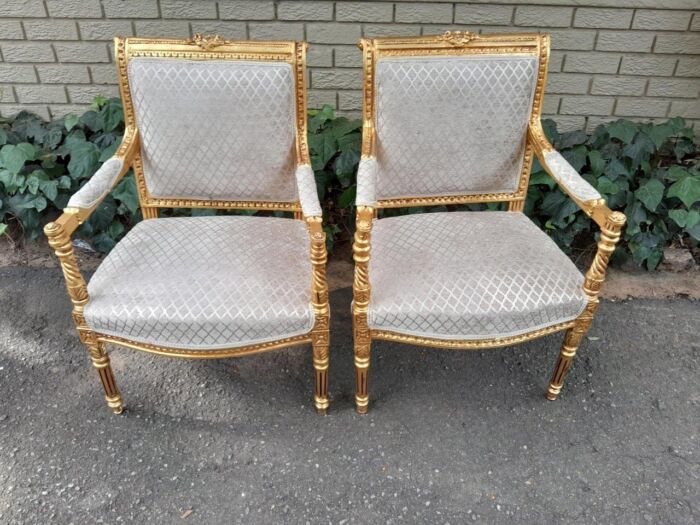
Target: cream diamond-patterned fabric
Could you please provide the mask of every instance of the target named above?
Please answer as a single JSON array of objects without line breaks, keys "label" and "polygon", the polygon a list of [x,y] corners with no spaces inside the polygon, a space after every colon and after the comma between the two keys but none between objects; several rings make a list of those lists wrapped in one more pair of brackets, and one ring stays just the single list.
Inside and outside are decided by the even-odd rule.
[{"label": "cream diamond-patterned fabric", "polygon": [[133,58],[128,65],[129,82],[141,139],[144,175],[149,192],[153,197],[238,200],[295,201],[295,113],[294,78],[291,64],[283,63],[212,60],[203,61],[143,58]]},{"label": "cream diamond-patterned fabric", "polygon": [[308,254],[309,236],[303,221],[289,219],[241,216],[151,219],[137,224],[116,246],[98,268],[88,285],[90,299],[84,310],[87,325],[95,331],[140,342],[185,349],[211,349],[241,346],[309,333],[313,326],[314,318],[311,301],[312,272]]},{"label": "cream diamond-patterned fabric", "polygon": [[562,253],[553,241],[523,214],[511,212],[452,212],[418,214],[375,220],[371,237],[369,326],[373,329],[383,329],[405,334],[456,340],[484,339],[513,336],[574,319],[584,310],[587,300],[582,288],[583,277],[566,255]]},{"label": "cream diamond-patterned fabric", "polygon": [[68,202],[67,207],[83,208],[90,208],[99,202],[112,188],[123,166],[123,161],[117,157],[112,157],[106,161],[102,165],[87,182],[75,193],[71,197]]},{"label": "cream diamond-patterned fabric", "polygon": [[554,179],[573,196],[583,201],[601,199],[602,197],[600,193],[574,169],[571,165],[559,152],[552,150],[544,154],[545,163],[551,172]]},{"label": "cream diamond-patterned fabric", "polygon": [[378,166],[376,159],[362,157],[359,163],[357,175],[356,200],[356,206],[376,206],[376,185]]},{"label": "cream diamond-patterned fabric", "polygon": [[310,165],[306,164],[300,164],[296,170],[296,179],[300,203],[302,207],[302,212],[305,217],[311,217],[313,216],[322,217],[322,211],[318,196],[318,192],[314,172]]},{"label": "cream diamond-patterned fabric", "polygon": [[524,153],[527,125],[531,111],[538,70],[538,58],[530,56],[491,56],[382,58],[376,65],[376,120],[378,173],[377,184],[377,199],[501,192],[512,192],[517,189]]}]

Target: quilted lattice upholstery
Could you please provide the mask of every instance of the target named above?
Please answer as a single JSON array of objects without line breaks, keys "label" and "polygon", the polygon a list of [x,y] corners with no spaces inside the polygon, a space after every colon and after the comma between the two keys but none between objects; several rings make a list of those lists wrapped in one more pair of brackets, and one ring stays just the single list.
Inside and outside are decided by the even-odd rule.
[{"label": "quilted lattice upholstery", "polygon": [[290,219],[240,216],[151,219],[139,223],[116,246],[98,268],[88,285],[90,299],[84,311],[88,326],[98,332],[141,342],[183,349],[212,349],[240,346],[308,333],[313,326],[314,316],[310,303],[312,275],[308,252],[309,238],[304,222]]},{"label": "quilted lattice upholstery", "polygon": [[378,60],[376,68],[376,120],[378,173],[377,182],[377,199],[419,196],[512,192],[517,189],[524,153],[527,125],[531,111],[538,70],[538,58],[531,56],[470,56],[461,57],[431,57],[385,58]]},{"label": "quilted lattice upholstery", "polygon": [[378,166],[376,159],[363,157],[360,161],[358,169],[357,178],[356,205],[372,206],[376,206],[376,185]]},{"label": "quilted lattice upholstery", "polygon": [[544,154],[546,166],[550,169],[552,175],[559,185],[565,188],[570,194],[583,201],[603,198],[599,192],[579,174],[559,152],[552,150]]},{"label": "quilted lattice upholstery", "polygon": [[523,214],[510,212],[453,212],[417,214],[376,220],[372,232],[369,273],[371,289],[369,309],[369,328],[436,338],[464,340],[513,336],[574,319],[583,311],[587,301],[582,289],[583,277],[566,255],[561,252],[554,242]]},{"label": "quilted lattice upholstery", "polygon": [[318,197],[318,195],[314,172],[310,165],[306,164],[302,164],[297,167],[296,174],[296,178],[300,202],[302,207],[302,211],[305,217],[318,216],[322,216],[322,211]]},{"label": "quilted lattice upholstery", "polygon": [[133,58],[128,65],[129,82],[141,139],[144,175],[149,192],[153,197],[239,200],[295,201],[295,112],[294,79],[291,65],[286,63],[209,60],[203,61],[145,58]]},{"label": "quilted lattice upholstery", "polygon": [[112,188],[123,166],[123,162],[120,158],[112,157],[102,164],[102,165],[81,189],[73,194],[69,200],[67,207],[82,208],[90,208],[99,202]]}]

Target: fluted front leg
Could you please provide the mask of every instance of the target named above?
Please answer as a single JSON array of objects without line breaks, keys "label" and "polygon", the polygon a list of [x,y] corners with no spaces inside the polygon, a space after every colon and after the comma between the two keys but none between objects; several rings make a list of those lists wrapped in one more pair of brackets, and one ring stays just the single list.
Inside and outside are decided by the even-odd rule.
[{"label": "fluted front leg", "polygon": [[370,238],[372,223],[373,211],[371,207],[360,206],[357,210],[356,230],[353,246],[353,258],[355,262],[355,273],[353,285],[353,300],[352,304],[354,351],[354,360],[356,376],[356,390],[355,399],[357,412],[363,414],[367,412],[369,403],[368,390],[368,373],[370,361],[370,354],[371,338],[368,323],[368,310],[370,295],[370,288],[368,271],[370,252]]},{"label": "fluted front leg", "polygon": [[620,238],[622,229],[626,220],[624,214],[617,212],[610,212],[602,226],[598,245],[598,249],[590,268],[586,274],[583,287],[589,301],[585,310],[577,319],[575,325],[566,332],[564,341],[546,395],[548,400],[556,400],[562,388],[565,377],[572,363],[583,337],[590,327],[599,304],[598,296],[603,282],[610,258]]},{"label": "fluted front leg", "polygon": [[315,316],[315,322],[312,337],[313,364],[315,372],[315,383],[314,404],[318,413],[325,415],[329,406],[328,381],[330,334],[329,329],[330,313],[326,271],[327,256],[326,243],[326,237],[323,231],[320,217],[308,217],[307,222],[311,239],[311,247],[310,258],[313,272],[312,289],[312,305]]},{"label": "fluted front leg", "polygon": [[109,357],[105,349],[104,343],[96,342],[86,343],[93,365],[97,371],[105,392],[105,398],[110,409],[116,414],[121,414],[123,411],[123,400],[114,378]]}]

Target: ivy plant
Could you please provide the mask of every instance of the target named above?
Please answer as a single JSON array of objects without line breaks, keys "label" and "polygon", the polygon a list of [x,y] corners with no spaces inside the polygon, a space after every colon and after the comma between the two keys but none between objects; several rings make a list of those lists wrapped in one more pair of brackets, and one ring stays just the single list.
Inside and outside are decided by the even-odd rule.
[{"label": "ivy plant", "polygon": [[[582,176],[598,189],[612,209],[623,211],[629,219],[620,247],[616,252],[616,260],[630,258],[637,264],[651,270],[655,269],[663,257],[663,249],[671,244],[697,248],[700,238],[700,151],[693,132],[680,117],[660,124],[638,123],[622,120],[599,126],[589,135],[582,131],[560,133],[553,121],[544,121],[545,132],[552,143]],[[47,122],[30,113],[22,112],[11,118],[0,118],[0,234],[37,239],[44,223],[58,215],[72,194],[117,150],[124,128],[122,104],[118,99],[97,98],[87,112]],[[330,246],[336,241],[351,239],[356,184],[355,179],[361,151],[361,121],[336,116],[331,107],[309,111],[309,147]],[[594,240],[597,229],[534,160],[525,211],[538,224],[565,250]],[[114,189],[77,233],[97,251],[108,252],[133,224],[141,219],[133,174],[128,174]],[[193,210],[192,214],[215,213],[211,210]],[[175,210],[171,214],[182,215],[191,211]],[[478,208],[499,208],[497,204]]]}]

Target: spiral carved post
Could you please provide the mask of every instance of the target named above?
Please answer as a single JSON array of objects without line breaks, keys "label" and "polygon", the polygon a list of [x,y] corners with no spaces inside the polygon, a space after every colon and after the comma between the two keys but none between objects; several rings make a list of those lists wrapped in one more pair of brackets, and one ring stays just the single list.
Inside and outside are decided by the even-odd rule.
[{"label": "spiral carved post", "polygon": [[315,389],[314,402],[317,412],[322,415],[326,414],[329,404],[328,385],[329,352],[330,336],[329,327],[330,313],[326,271],[327,254],[326,245],[326,236],[323,231],[321,217],[309,217],[307,221],[311,239],[311,248],[310,257],[313,275],[312,279],[312,305],[315,316],[315,322],[312,334],[313,365],[315,370]]},{"label": "spiral carved post", "polygon": [[610,258],[620,238],[622,229],[626,220],[625,215],[619,212],[610,212],[601,226],[601,232],[597,252],[589,269],[586,274],[583,287],[585,293],[588,297],[588,303],[584,311],[576,320],[575,325],[566,332],[565,337],[550,383],[546,396],[550,400],[556,400],[562,388],[565,377],[572,363],[582,339],[590,327],[595,313],[599,304],[598,296],[606,273]]},{"label": "spiral carved post", "polygon": [[353,286],[353,300],[352,304],[354,351],[354,360],[356,375],[356,392],[355,399],[357,412],[363,414],[367,412],[369,400],[368,395],[368,372],[370,361],[371,336],[368,324],[368,308],[370,296],[370,288],[368,270],[370,254],[370,241],[373,213],[373,207],[359,206],[357,210],[356,230],[353,246],[353,257],[355,264],[355,272]]},{"label": "spiral carved post", "polygon": [[78,268],[69,233],[66,229],[67,222],[74,229],[77,225],[77,217],[70,215],[64,215],[60,219],[45,226],[44,231],[51,246],[59,259],[66,283],[68,294],[73,305],[72,316],[76,326],[80,340],[86,345],[93,364],[97,371],[104,389],[107,403],[114,413],[120,414],[123,410],[123,404],[121,394],[116,384],[112,371],[109,358],[102,343],[97,341],[94,332],[90,331],[85,322],[84,313],[84,307],[88,300],[88,295],[86,283]]}]

